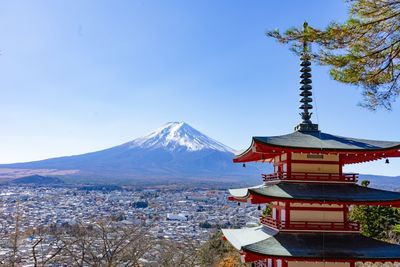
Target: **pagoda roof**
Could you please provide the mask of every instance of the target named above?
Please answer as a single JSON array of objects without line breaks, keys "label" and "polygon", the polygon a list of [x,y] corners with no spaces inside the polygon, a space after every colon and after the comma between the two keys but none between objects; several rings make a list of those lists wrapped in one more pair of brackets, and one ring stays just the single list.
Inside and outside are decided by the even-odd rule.
[{"label": "pagoda roof", "polygon": [[333,184],[307,183],[287,182],[281,181],[279,182],[269,183],[255,187],[229,190],[231,200],[242,201],[249,201],[254,204],[265,203],[273,201],[286,200],[312,202],[322,202],[362,204],[372,204],[377,203],[381,205],[391,205],[395,206],[400,205],[400,193],[396,192],[388,191],[366,187],[355,184]]},{"label": "pagoda roof", "polygon": [[[297,131],[290,134],[275,136],[253,137],[251,146],[246,151],[239,155],[234,160],[234,162],[243,162],[263,160],[269,159],[286,151],[313,153],[368,153],[377,153],[373,159],[384,157],[396,157],[400,156],[400,142],[388,141],[382,141],[343,137],[317,131]],[[366,161],[360,159],[350,163]],[[383,152],[380,154],[377,152]]]},{"label": "pagoda roof", "polygon": [[249,252],[261,256],[267,256],[283,258],[307,259],[342,260],[356,260],[369,261],[392,260],[400,260],[400,245],[392,244],[366,237],[357,233],[306,233],[278,232],[277,234],[260,241],[241,247],[243,253]]}]

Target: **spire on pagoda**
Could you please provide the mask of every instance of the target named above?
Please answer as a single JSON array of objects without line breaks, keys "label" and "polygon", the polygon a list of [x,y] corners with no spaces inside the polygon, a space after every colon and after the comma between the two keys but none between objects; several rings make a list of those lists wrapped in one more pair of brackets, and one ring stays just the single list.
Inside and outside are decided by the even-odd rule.
[{"label": "spire on pagoda", "polygon": [[299,108],[303,111],[300,114],[302,119],[301,123],[295,127],[295,131],[318,131],[318,124],[312,124],[311,118],[312,112],[309,111],[314,107],[310,103],[313,101],[311,97],[312,95],[311,88],[312,90],[311,82],[312,84],[311,77],[312,77],[311,72],[311,67],[310,56],[308,52],[309,47],[308,46],[308,24],[306,21],[303,25],[303,36],[302,40],[303,50],[301,57],[301,65],[300,63],[301,68],[300,70],[301,74],[300,78],[302,78],[300,82],[302,85],[300,89],[301,91],[300,96],[302,97],[300,100],[300,104]]}]

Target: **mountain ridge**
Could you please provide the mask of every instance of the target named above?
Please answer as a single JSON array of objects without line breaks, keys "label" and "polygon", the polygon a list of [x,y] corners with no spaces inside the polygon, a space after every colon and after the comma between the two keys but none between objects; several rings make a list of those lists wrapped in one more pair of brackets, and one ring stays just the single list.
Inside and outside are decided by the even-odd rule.
[{"label": "mountain ridge", "polygon": [[122,177],[129,178],[134,180],[140,178],[165,179],[177,178],[182,179],[218,179],[222,178],[235,180],[253,176],[255,169],[249,168],[244,168],[232,162],[235,150],[207,136],[184,122],[170,122],[146,135],[120,145],[98,151],[77,155],[60,157],[30,162],[7,164],[1,164],[0,168],[21,169],[71,170],[78,171],[68,176],[100,177],[112,179]]}]

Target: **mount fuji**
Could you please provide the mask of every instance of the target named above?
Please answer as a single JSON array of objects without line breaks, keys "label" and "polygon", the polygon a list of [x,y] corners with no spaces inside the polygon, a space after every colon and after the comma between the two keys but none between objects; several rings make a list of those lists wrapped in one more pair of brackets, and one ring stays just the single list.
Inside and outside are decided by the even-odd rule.
[{"label": "mount fuji", "polygon": [[145,136],[112,148],[80,155],[54,158],[38,161],[0,165],[0,175],[2,170],[12,170],[14,174],[21,170],[29,170],[29,174],[47,174],[63,175],[71,178],[100,179],[104,182],[111,182],[119,180],[148,182],[161,181],[170,181],[176,179],[211,181],[239,181],[244,179],[259,178],[254,168],[245,168],[232,162],[235,150],[207,136],[184,122],[171,122]]},{"label": "mount fuji", "polygon": [[219,142],[205,135],[184,122],[169,122],[169,123],[145,136],[126,144],[131,148],[155,149],[159,148],[171,151],[185,151],[192,152],[204,150],[212,150],[234,154],[235,150],[226,146]]}]

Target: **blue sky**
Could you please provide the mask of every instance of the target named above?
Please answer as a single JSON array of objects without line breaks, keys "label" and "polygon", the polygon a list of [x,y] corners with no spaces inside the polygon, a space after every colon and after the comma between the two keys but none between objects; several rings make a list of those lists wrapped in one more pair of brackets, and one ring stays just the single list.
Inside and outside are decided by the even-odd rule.
[{"label": "blue sky", "polygon": [[[169,121],[184,121],[214,138],[236,149],[248,147],[252,135],[277,135],[291,132],[300,119],[298,115],[299,60],[283,46],[264,36],[266,29],[283,29],[302,24],[306,19],[312,26],[323,27],[333,20],[344,21],[347,15],[346,5],[342,0],[274,1],[160,1],[0,1],[0,107],[1,137],[0,163],[35,160],[58,156],[77,154],[107,148],[139,137]],[[395,103],[393,112],[382,111],[370,112],[356,105],[361,99],[359,89],[332,81],[325,67],[313,66],[313,83],[317,109],[313,118],[323,131],[344,136],[386,140],[400,140],[399,129],[400,105]],[[352,166],[347,170],[388,175],[400,175],[400,160],[392,160],[392,164],[386,165],[381,162],[359,166]]]}]

